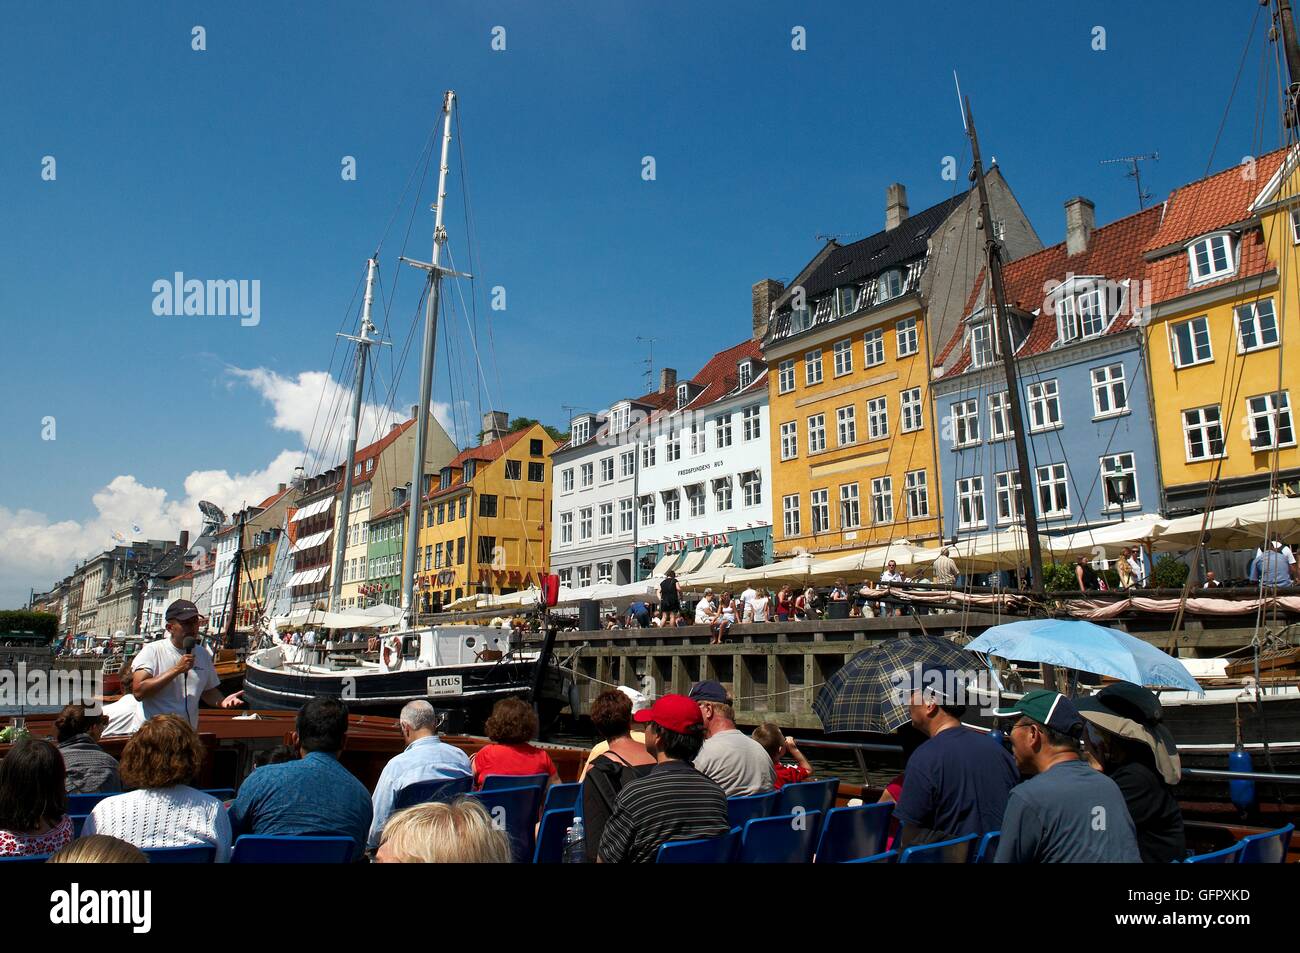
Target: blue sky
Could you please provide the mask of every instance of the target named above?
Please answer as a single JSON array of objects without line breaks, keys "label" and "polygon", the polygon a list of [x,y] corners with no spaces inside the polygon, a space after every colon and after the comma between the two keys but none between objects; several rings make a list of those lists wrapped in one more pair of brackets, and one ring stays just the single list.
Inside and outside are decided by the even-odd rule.
[{"label": "blue sky", "polygon": [[[562,425],[565,405],[593,409],[643,389],[640,335],[655,337],[654,363],[688,373],[750,332],[750,284],[767,275],[787,281],[818,248],[817,233],[867,234],[882,228],[885,186],[904,181],[914,211],[953,194],[940,174],[945,155],[968,164],[951,71],[972,98],[982,137],[1045,242],[1061,240],[1065,198],[1089,195],[1102,223],[1136,210],[1133,184],[1103,158],[1159,150],[1144,179],[1157,197],[1205,172],[1256,8],[1254,3],[607,3],[266,3],[10,6],[1,40],[0,309],[7,334],[0,462],[0,606],[20,601],[120,532],[171,533],[205,492],[235,506],[283,478],[305,446],[305,426],[367,256],[376,248],[433,125],[443,89],[455,88],[462,104],[447,221],[457,265],[467,266],[459,170],[462,144],[473,215],[481,343],[494,342],[486,386],[495,407]],[[156,317],[152,283],[180,271],[188,277],[259,280],[260,324],[248,328],[232,317]],[[1212,165],[1215,170],[1279,139],[1272,109],[1258,132],[1262,21]],[[417,308],[418,275],[395,276],[412,204],[407,200],[380,250],[383,282],[393,295],[390,333],[399,356]],[[488,405],[467,359],[466,329],[458,313],[451,352],[444,346],[435,398],[474,420]],[[427,259],[432,218],[422,207],[415,215],[406,254]],[[395,403],[404,408],[416,398],[413,354]],[[506,288],[506,311],[486,309],[488,288]],[[807,50],[791,50],[793,27],[806,27]],[[356,157],[356,181],[340,177],[342,157]],[[194,25],[206,28],[206,51],[190,48]],[[491,49],[493,27],[505,27],[506,51]],[[656,180],[640,177],[645,155],[656,158]],[[57,440],[42,440],[44,417],[56,418]],[[45,155],[56,158],[56,180],[41,179]],[[1094,50],[1094,27],[1105,28],[1105,50]]]}]

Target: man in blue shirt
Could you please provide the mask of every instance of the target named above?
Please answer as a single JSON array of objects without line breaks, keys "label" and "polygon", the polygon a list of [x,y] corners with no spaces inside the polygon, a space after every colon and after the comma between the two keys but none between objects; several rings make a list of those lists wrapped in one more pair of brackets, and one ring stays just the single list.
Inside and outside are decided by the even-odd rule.
[{"label": "man in blue shirt", "polygon": [[[399,725],[407,745],[404,751],[390,760],[381,774],[372,799],[373,817],[369,832],[367,847],[372,850],[378,848],[384,827],[393,811],[396,796],[402,789],[419,782],[463,779],[472,783],[472,769],[468,756],[460,749],[441,741],[437,736],[438,716],[428,701],[418,700],[407,703],[400,713]],[[461,793],[469,792],[468,783]]]},{"label": "man in blue shirt", "polygon": [[229,812],[233,834],[277,834],[281,835],[348,836],[354,840],[353,861],[362,857],[372,817],[369,791],[337,761],[347,732],[347,706],[337,699],[317,696],[306,703],[298,713],[295,734],[300,760],[260,767],[245,779]]},{"label": "man in blue shirt", "polygon": [[900,825],[899,848],[973,834],[981,835],[999,829],[1010,792],[1019,779],[1014,761],[1002,746],[984,734],[960,723],[971,690],[959,672],[943,666],[925,666],[899,688],[906,694],[912,725],[928,737],[906,761],[902,789],[894,814]]},{"label": "man in blue shirt", "polygon": [[1261,582],[1266,586],[1288,586],[1292,584],[1290,566],[1286,556],[1282,550],[1279,542],[1273,541],[1257,551],[1256,555],[1249,568],[1249,577],[1252,582]]}]

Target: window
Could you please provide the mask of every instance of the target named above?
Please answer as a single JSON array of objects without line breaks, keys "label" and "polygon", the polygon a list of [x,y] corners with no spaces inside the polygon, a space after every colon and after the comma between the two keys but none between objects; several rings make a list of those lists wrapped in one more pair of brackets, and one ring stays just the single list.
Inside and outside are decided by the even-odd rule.
[{"label": "window", "polygon": [[578,445],[586,442],[590,437],[590,421],[587,417],[573,422],[571,429],[571,436],[570,443],[574,445]]},{"label": "window", "polygon": [[780,452],[782,460],[792,459],[798,456],[797,437],[797,422],[783,422],[780,426]]},{"label": "window", "polygon": [[[459,502],[459,513],[458,518],[462,519],[466,518],[468,497],[462,497]],[[449,520],[450,518],[450,510],[449,512]]]},{"label": "window", "polygon": [[1221,423],[1220,406],[1216,404],[1183,411],[1183,424],[1187,453],[1188,461],[1203,460],[1223,456],[1224,452],[1224,443]]},{"label": "window", "polygon": [[928,497],[928,482],[926,470],[909,471],[905,475],[906,510],[908,520],[923,518],[929,516]]},{"label": "window", "polygon": [[481,564],[488,564],[495,565],[496,541],[495,536],[481,535],[478,540],[477,562]]},{"label": "window", "polygon": [[980,443],[979,420],[979,405],[978,400],[973,398],[951,405],[953,425],[953,438],[954,446],[968,446]]},{"label": "window", "polygon": [[593,532],[593,508],[587,507],[579,510],[579,538],[584,541],[591,539]]},{"label": "window", "polygon": [[713,487],[715,498],[715,509],[720,512],[732,510],[733,494],[732,482],[729,476],[713,480]]},{"label": "window", "polygon": [[825,437],[825,414],[819,414],[807,418],[808,436],[808,450],[810,454],[824,450],[826,446]]},{"label": "window", "polygon": [[1024,514],[1021,482],[1016,471],[1008,471],[995,474],[995,504],[998,523],[1007,523],[1023,518]]},{"label": "window", "polygon": [[958,525],[960,529],[980,528],[986,525],[983,477],[972,477],[956,480],[956,490],[958,517]]},{"label": "window", "polygon": [[738,389],[743,389],[751,383],[753,378],[752,365],[749,359],[738,363],[737,368]]},{"label": "window", "polygon": [[495,517],[497,514],[497,496],[493,494],[482,494],[479,498],[479,511],[478,515],[481,517]]},{"label": "window", "polygon": [[596,569],[597,583],[608,584],[613,582],[613,562],[602,562],[597,564]]},{"label": "window", "polygon": [[732,446],[732,424],[730,414],[716,417],[715,424],[715,444],[717,449],[721,449]]},{"label": "window", "polygon": [[834,343],[833,348],[833,363],[835,376],[840,376],[852,372],[852,340],[844,340]]},{"label": "window", "polygon": [[611,456],[603,458],[599,461],[600,465],[600,482],[603,484],[614,481],[615,467],[614,458]]},{"label": "window", "polygon": [[868,400],[866,405],[868,423],[869,439],[876,439],[887,436],[889,432],[887,402],[887,397],[879,397]]},{"label": "window", "polygon": [[1055,379],[1028,385],[1027,390],[1030,416],[1029,431],[1034,432],[1061,427],[1061,420],[1058,383]]},{"label": "window", "polygon": [[805,353],[805,383],[809,386],[820,383],[823,379],[822,358],[822,353],[819,349]]},{"label": "window", "polygon": [[686,494],[688,499],[690,518],[696,518],[705,516],[705,495],[702,485],[698,484],[686,487]]},{"label": "window", "polygon": [[542,439],[530,439],[529,448],[530,456],[542,456],[544,451],[544,445]]},{"label": "window", "polygon": [[634,475],[635,469],[635,451],[627,451],[620,454],[621,470],[621,477],[630,477]]},{"label": "window", "polygon": [[666,441],[666,460],[669,462],[680,460],[681,456],[681,435],[675,430],[671,430]]},{"label": "window", "polygon": [[529,462],[528,467],[528,482],[545,482],[545,464],[540,462]]},{"label": "window", "polygon": [[1081,337],[1086,338],[1098,336],[1104,331],[1106,324],[1106,319],[1102,289],[1098,287],[1093,286],[1079,294],[1077,299],[1078,315]]},{"label": "window", "polygon": [[895,269],[886,272],[879,276],[877,286],[876,301],[878,303],[888,300],[901,294],[903,284],[902,271]]},{"label": "window", "polygon": [[1300,244],[1300,211],[1296,210],[1292,210],[1291,215],[1291,221],[1294,244]]},{"label": "window", "polygon": [[677,490],[662,491],[665,510],[665,521],[671,522],[680,519],[680,496]]},{"label": "window", "polygon": [[698,455],[704,453],[706,449],[706,434],[703,423],[694,420],[690,425],[690,451],[691,455]]},{"label": "window", "polygon": [[1213,359],[1207,316],[1201,316],[1175,324],[1170,327],[1170,339],[1172,359],[1176,367],[1181,368],[1207,362]]},{"label": "window", "polygon": [[426,546],[424,553],[424,570],[427,571],[431,569],[432,553],[432,546]]},{"label": "window", "polygon": [[1005,439],[1012,435],[1009,414],[1009,394],[1006,390],[988,395],[988,402],[990,426],[989,440],[993,441]]},{"label": "window", "polygon": [[1238,339],[1238,352],[1243,353],[1275,346],[1278,342],[1278,331],[1273,302],[1271,298],[1236,307],[1235,311]]},{"label": "window", "polygon": [[757,406],[745,408],[742,412],[743,441],[750,441],[761,437],[761,408]]},{"label": "window", "polygon": [[855,410],[853,406],[837,408],[837,424],[838,446],[844,446],[856,443],[856,433]]},{"label": "window", "polygon": [[642,457],[642,469],[654,467],[656,458],[656,448],[652,443],[642,447],[641,455]]},{"label": "window", "polygon": [[591,585],[592,571],[590,565],[585,565],[577,567],[577,585],[579,588]]},{"label": "window", "polygon": [[804,307],[793,307],[791,312],[790,329],[792,334],[801,332],[808,329],[812,326],[812,314],[809,308],[805,305]]},{"label": "window", "polygon": [[683,383],[677,386],[676,405],[678,409],[684,408],[689,401],[689,390],[688,385]]},{"label": "window", "polygon": [[521,479],[522,468],[521,461],[509,459],[507,459],[505,465],[505,479],[510,480],[517,480]]},{"label": "window", "polygon": [[426,507],[424,510],[424,524],[426,528],[430,527],[434,525],[434,508],[430,507]]},{"label": "window", "polygon": [[762,504],[761,474],[756,470],[741,474],[740,479],[742,491],[742,506],[747,507],[754,507]]},{"label": "window", "polygon": [[819,489],[811,491],[811,507],[812,530],[814,534],[829,531],[829,513],[828,490],[824,489]]},{"label": "window", "polygon": [[590,487],[594,485],[594,464],[590,463],[585,463],[580,466],[581,478],[581,486],[584,488]]},{"label": "window", "polygon": [[920,386],[900,392],[900,403],[901,427],[902,432],[913,432],[923,428],[923,417]]},{"label": "window", "polygon": [[878,328],[868,331],[864,336],[865,367],[871,367],[884,363],[883,330]]},{"label": "window", "polygon": [[[1100,469],[1104,509],[1119,509],[1122,505],[1126,507],[1138,504],[1135,458],[1133,453],[1121,453],[1102,457]],[[1115,476],[1119,477],[1122,485],[1118,488],[1129,498],[1123,499],[1116,492],[1117,487],[1113,486]]]},{"label": "window", "polygon": [[797,537],[801,533],[800,522],[800,499],[798,494],[787,495],[782,498],[783,528],[784,536],[788,538]]},{"label": "window", "polygon": [[972,365],[977,368],[987,366],[993,363],[995,355],[992,327],[990,323],[983,323],[971,327],[971,355]]},{"label": "window", "polygon": [[560,514],[560,540],[561,544],[571,544],[573,541],[573,512],[565,512]]},{"label": "window", "polygon": [[837,289],[837,293],[838,314],[842,317],[853,313],[856,309],[857,289],[851,286],[848,286]]},{"label": "window", "polygon": [[782,394],[792,392],[795,388],[795,364],[794,360],[790,359],[781,362],[778,367],[778,391]]},{"label": "window", "polygon": [[640,504],[641,526],[653,526],[655,518],[655,500],[653,495],[640,496]]},{"label": "window", "polygon": [[893,523],[892,477],[879,477],[872,480],[872,514],[873,522],[877,524]]},{"label": "window", "polygon": [[561,492],[571,492],[574,488],[574,472],[572,468],[567,468],[561,471]]},{"label": "window", "polygon": [[1039,513],[1045,517],[1069,516],[1068,474],[1065,464],[1052,464],[1035,468],[1038,488]]},{"label": "window", "polygon": [[1231,237],[1225,233],[1218,233],[1204,238],[1192,243],[1188,249],[1191,271],[1191,283],[1194,284],[1219,278],[1229,274],[1235,270]]},{"label": "window", "polygon": [[630,421],[631,411],[630,406],[626,405],[621,405],[611,410],[609,418],[609,434],[618,434],[628,429]]},{"label": "window", "polygon": [[842,530],[858,529],[861,525],[860,518],[859,487],[857,483],[840,485],[840,526]]},{"label": "window", "polygon": [[573,572],[571,568],[559,569],[557,574],[559,577],[560,581],[564,586],[569,587],[571,584],[573,576]]},{"label": "window", "polygon": [[[446,504],[439,504],[434,511],[436,514],[436,521],[440,526],[444,521],[444,511],[446,507]],[[451,505],[454,510],[454,501]],[[429,514],[427,510],[425,514]]]},{"label": "window", "polygon": [[896,349],[898,358],[917,353],[919,349],[919,339],[916,317],[909,317],[898,321],[895,327],[896,335]]},{"label": "window", "polygon": [[1248,398],[1247,403],[1251,447],[1254,451],[1294,445],[1295,441],[1292,417],[1289,406],[1289,392],[1278,393],[1273,393]]},{"label": "window", "polygon": [[1128,412],[1127,394],[1124,365],[1115,364],[1091,369],[1091,382],[1095,417],[1101,417]]},{"label": "window", "polygon": [[606,502],[599,505],[599,536],[604,537],[612,535],[614,531],[614,523],[613,502]]}]

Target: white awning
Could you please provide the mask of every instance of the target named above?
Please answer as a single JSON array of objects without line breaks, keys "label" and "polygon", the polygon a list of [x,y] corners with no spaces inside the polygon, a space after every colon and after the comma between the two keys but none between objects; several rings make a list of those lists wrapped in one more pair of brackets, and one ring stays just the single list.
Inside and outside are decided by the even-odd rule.
[{"label": "white awning", "polygon": [[668,570],[679,558],[680,554],[672,553],[661,558],[655,566],[650,575],[653,578],[664,576]]},{"label": "white awning", "polygon": [[700,569],[703,571],[713,570],[721,567],[729,560],[733,551],[733,547],[729,545],[725,545],[713,549],[708,555]]},{"label": "white awning", "polygon": [[303,537],[297,540],[294,544],[291,551],[297,553],[311,549],[324,543],[331,536],[332,530],[326,530]]},{"label": "white awning", "polygon": [[677,569],[678,575],[685,575],[697,570],[707,554],[705,550],[695,550],[688,554]]},{"label": "white awning", "polygon": [[324,565],[308,570],[296,573],[290,578],[288,585],[293,587],[318,583],[328,574],[330,566]]},{"label": "white awning", "polygon": [[334,501],[332,497],[327,497],[307,505],[297,510],[291,520],[291,522],[296,522],[327,511],[332,506]]}]

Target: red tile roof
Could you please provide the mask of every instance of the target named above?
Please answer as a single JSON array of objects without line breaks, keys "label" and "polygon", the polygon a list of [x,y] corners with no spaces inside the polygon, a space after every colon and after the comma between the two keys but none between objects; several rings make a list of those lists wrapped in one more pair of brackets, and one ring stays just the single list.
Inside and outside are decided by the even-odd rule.
[{"label": "red tile roof", "polygon": [[256,508],[264,510],[273,505],[292,490],[292,486],[288,486],[283,490],[278,491],[261,502]]},{"label": "red tile roof", "polygon": [[471,447],[458,454],[447,466],[453,469],[462,471],[461,476],[454,476],[452,484],[445,488],[436,487],[424,498],[431,499],[448,494],[467,485],[463,478],[463,468],[465,463],[470,460],[490,462],[499,458],[517,443],[537,425],[531,425],[503,436],[486,445]]},{"label": "red tile roof", "polygon": [[755,362],[755,372],[750,384],[744,390],[753,390],[767,369],[759,343],[751,337],[739,343],[715,354],[694,377],[684,382],[695,384],[702,388],[687,405],[688,408],[699,408],[733,394],[737,390],[738,382],[737,365],[748,357]]},{"label": "red tile roof", "polygon": [[[1142,253],[1160,225],[1162,208],[1153,207],[1094,230],[1085,251],[1075,256],[1068,255],[1065,241],[1004,265],[1003,273],[1006,295],[1009,306],[1027,314],[1037,313],[1027,339],[1016,352],[1020,358],[1048,351],[1058,338],[1055,316],[1044,311],[1045,300],[1051,287],[1069,276],[1098,276],[1111,280],[1141,282],[1146,275],[1149,266]],[[943,373],[946,378],[969,369],[969,353],[963,352],[953,358],[965,346],[966,328],[964,322],[946,343],[936,362],[936,367],[951,366]],[[968,317],[982,306],[985,272],[981,270],[966,305],[965,313]],[[1126,308],[1103,333],[1116,334],[1129,328],[1132,315]]]}]

